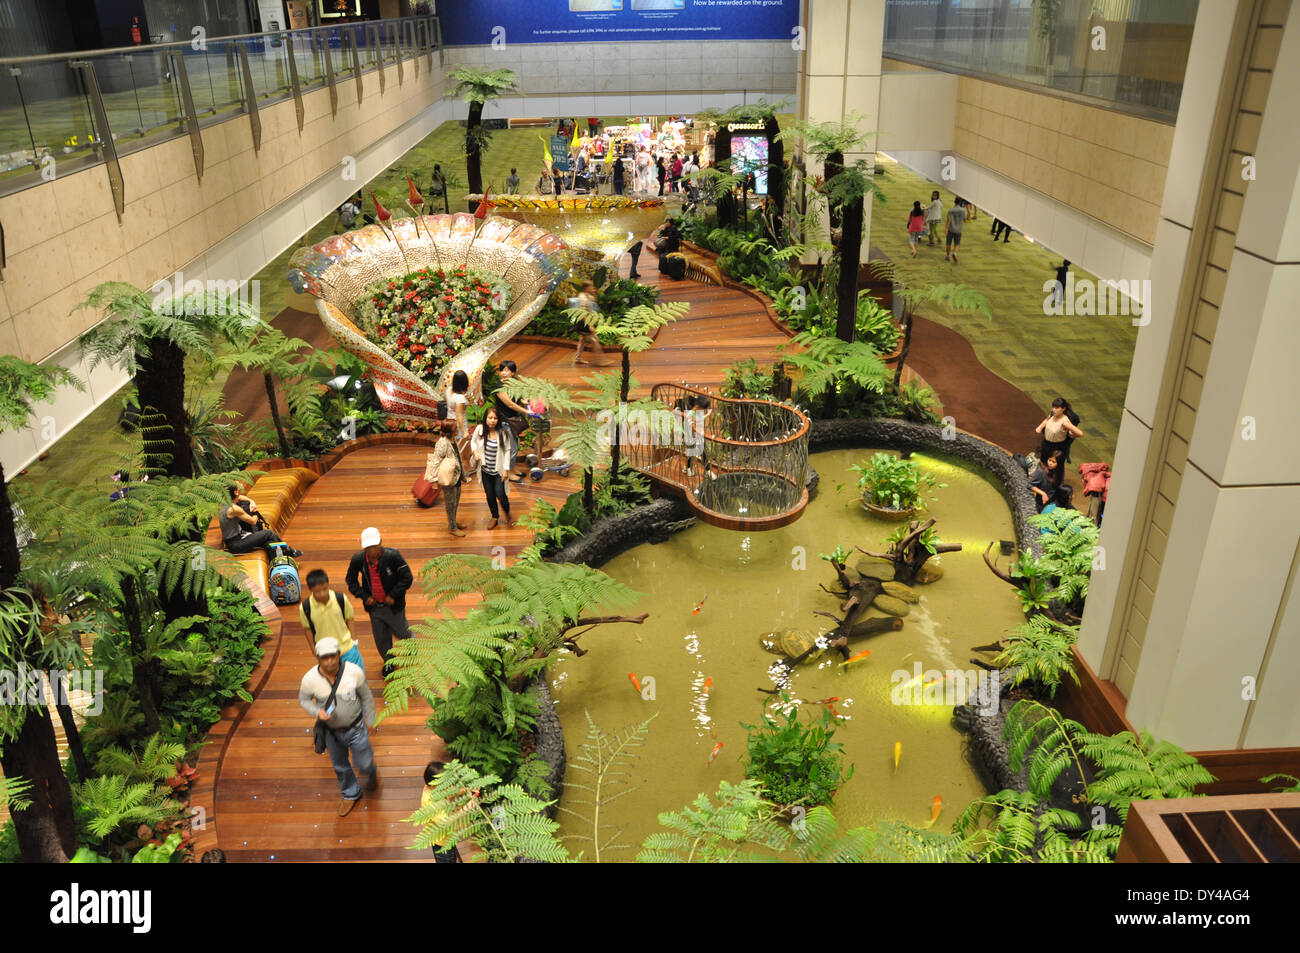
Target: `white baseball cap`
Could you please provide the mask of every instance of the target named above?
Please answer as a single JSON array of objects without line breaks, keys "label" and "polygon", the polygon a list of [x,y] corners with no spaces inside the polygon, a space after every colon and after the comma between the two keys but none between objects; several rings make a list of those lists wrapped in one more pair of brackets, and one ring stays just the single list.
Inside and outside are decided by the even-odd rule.
[{"label": "white baseball cap", "polygon": [[315,646],[317,658],[326,656],[339,654],[340,650],[340,646],[338,640],[332,637],[325,637],[318,641]]},{"label": "white baseball cap", "polygon": [[368,527],[362,532],[360,541],[362,548],[366,548],[381,544],[381,535],[379,529],[375,527]]}]

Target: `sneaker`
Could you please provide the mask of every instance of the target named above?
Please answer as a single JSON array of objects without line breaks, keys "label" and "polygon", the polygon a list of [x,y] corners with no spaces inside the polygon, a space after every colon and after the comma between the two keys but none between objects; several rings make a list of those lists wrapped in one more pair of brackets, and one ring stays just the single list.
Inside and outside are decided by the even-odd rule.
[{"label": "sneaker", "polygon": [[295,548],[290,547],[287,551],[289,556],[296,559],[303,556],[303,551]]},{"label": "sneaker", "polygon": [[463,537],[467,534],[464,531],[458,528],[453,528],[449,530],[450,535],[457,537]]},{"label": "sneaker", "polygon": [[356,807],[357,800],[341,799],[337,812],[339,817],[345,817]]}]

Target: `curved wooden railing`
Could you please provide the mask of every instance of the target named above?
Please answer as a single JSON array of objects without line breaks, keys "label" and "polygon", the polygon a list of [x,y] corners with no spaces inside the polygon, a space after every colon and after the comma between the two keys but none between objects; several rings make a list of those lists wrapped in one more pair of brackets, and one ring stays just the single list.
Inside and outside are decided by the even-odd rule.
[{"label": "curved wooden railing", "polygon": [[[767,400],[748,398],[725,398],[682,384],[662,383],[652,387],[651,398],[668,408],[643,414],[630,413],[622,423],[621,445],[625,461],[662,488],[683,497],[703,521],[726,528],[755,531],[779,528],[797,519],[807,504],[809,419],[794,407]],[[708,398],[708,410],[692,405],[697,398]]]}]

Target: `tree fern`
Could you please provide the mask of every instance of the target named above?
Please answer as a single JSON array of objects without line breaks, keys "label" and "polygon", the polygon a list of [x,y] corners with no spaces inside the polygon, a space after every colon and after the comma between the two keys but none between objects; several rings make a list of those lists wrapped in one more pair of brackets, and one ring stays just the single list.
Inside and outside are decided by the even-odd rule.
[{"label": "tree fern", "polygon": [[1104,849],[1089,843],[1076,841],[1062,831],[1080,828],[1082,822],[1074,812],[1045,805],[1033,792],[1019,792],[1006,790],[975,801],[958,817],[953,832],[964,839],[964,849],[979,862],[1007,863],[1030,862],[1040,859],[1055,862],[1079,861],[1104,862],[1109,859]]},{"label": "tree fern", "polygon": [[1082,737],[1082,753],[1099,766],[1096,780],[1088,786],[1087,797],[1092,803],[1114,808],[1122,821],[1127,819],[1129,806],[1133,800],[1197,797],[1195,788],[1214,782],[1215,778],[1191,756],[1178,746],[1166,741],[1158,742],[1145,730],[1139,738],[1129,731],[1110,736],[1087,733]]},{"label": "tree fern", "polygon": [[[619,842],[624,826],[609,824],[602,829],[602,812],[614,802],[640,788],[629,783],[630,769],[637,756],[656,714],[638,724],[605,734],[587,711],[588,734],[577,755],[569,759],[565,784],[567,790],[580,792],[584,797],[575,797],[571,792],[560,810],[577,817],[590,827],[591,834],[568,834],[571,839],[592,844],[595,862],[600,863],[602,851],[627,850],[631,845]],[[573,772],[582,772],[587,778],[585,783],[574,780]],[[589,808],[589,811],[574,810],[575,806]]]},{"label": "tree fern", "polygon": [[971,861],[971,856],[963,838],[951,834],[924,828],[919,828],[899,821],[881,820],[866,832],[869,840],[867,861],[878,863],[965,863]]},{"label": "tree fern", "polygon": [[1300,793],[1300,779],[1292,775],[1281,773],[1275,773],[1260,778],[1260,782],[1266,784],[1272,783],[1276,781],[1284,781],[1288,784],[1272,789],[1276,792],[1293,793]]},{"label": "tree fern", "polygon": [[1072,646],[1077,642],[1078,626],[1066,626],[1040,614],[1031,616],[1008,635],[1006,645],[995,661],[999,666],[1013,671],[1012,688],[1028,681],[1044,686],[1052,697],[1064,678],[1068,676],[1078,685],[1079,677],[1073,665]]},{"label": "tree fern", "polygon": [[861,827],[842,832],[833,814],[827,806],[817,806],[808,810],[796,820],[792,827],[791,847],[799,860],[806,863],[863,863],[873,860],[875,838],[870,828]]},{"label": "tree fern", "polygon": [[113,774],[124,777],[128,783],[160,782],[176,774],[176,764],[185,758],[187,751],[184,744],[165,742],[160,734],[155,734],[148,739],[143,750],[138,753],[114,746],[107,747],[100,751],[95,762],[97,772],[102,775]]},{"label": "tree fern", "polygon": [[121,774],[108,774],[77,785],[78,803],[87,816],[87,828],[97,842],[106,838],[122,827],[130,825],[148,825],[153,827],[164,821],[179,818],[185,812],[182,804],[171,797],[168,789],[154,782],[133,783]]},{"label": "tree fern", "polygon": [[24,810],[32,804],[27,796],[33,788],[32,783],[22,778],[8,778],[0,777],[0,807],[5,807],[11,812]]},{"label": "tree fern", "polygon": [[1006,720],[1006,733],[1011,770],[1018,771],[1028,762],[1027,780],[1030,792],[1042,799],[1050,797],[1053,786],[1067,770],[1073,769],[1079,778],[1080,793],[1084,793],[1087,779],[1082,758],[1082,746],[1090,736],[1083,724],[1065,718],[1055,709],[1035,701],[1024,700],[1017,703],[1008,713]]},{"label": "tree fern", "polygon": [[[682,811],[660,813],[657,821],[667,830],[647,836],[637,862],[664,863],[739,863],[776,860],[775,854],[789,845],[789,835],[780,822],[775,807],[763,799],[758,781],[747,780],[738,784],[720,782],[715,803],[708,795],[701,793]],[[767,853],[758,853],[755,848],[765,849]]]},{"label": "tree fern", "polygon": [[476,844],[481,851],[473,859],[496,863],[509,863],[524,859],[561,863],[569,859],[567,852],[556,838],[557,824],[541,813],[548,804],[529,795],[516,785],[501,785],[498,777],[478,773],[455,759],[445,766],[431,785],[426,801],[408,820],[422,828],[411,849],[424,849],[466,841]]}]

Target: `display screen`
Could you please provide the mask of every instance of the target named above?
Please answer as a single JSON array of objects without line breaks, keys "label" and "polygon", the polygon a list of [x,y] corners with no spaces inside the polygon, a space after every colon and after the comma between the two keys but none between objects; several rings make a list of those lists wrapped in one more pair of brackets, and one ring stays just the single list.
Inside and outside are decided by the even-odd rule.
[{"label": "display screen", "polygon": [[755,176],[754,194],[765,195],[768,190],[769,143],[765,136],[733,136],[731,140],[731,168],[734,174],[753,172]]}]

